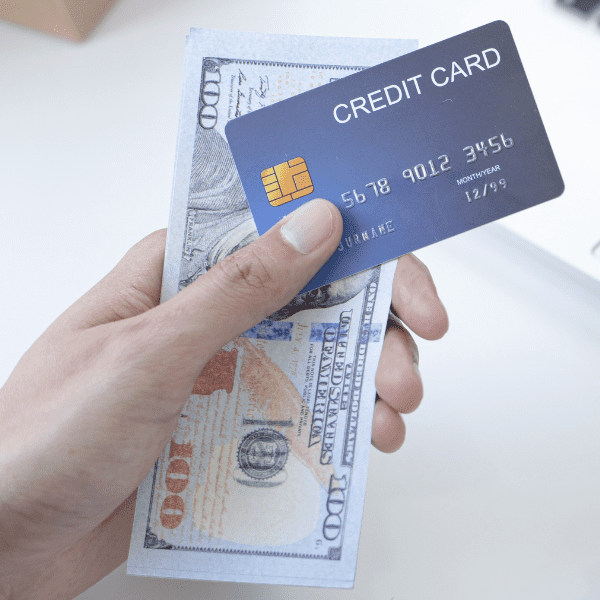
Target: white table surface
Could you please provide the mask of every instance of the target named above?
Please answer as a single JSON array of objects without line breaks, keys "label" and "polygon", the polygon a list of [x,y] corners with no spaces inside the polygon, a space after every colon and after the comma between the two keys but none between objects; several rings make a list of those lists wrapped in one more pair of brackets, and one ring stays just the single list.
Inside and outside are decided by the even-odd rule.
[{"label": "white table surface", "polygon": [[[600,589],[600,286],[525,244],[494,224],[440,243],[416,253],[430,267],[450,316],[450,331],[441,342],[419,342],[426,396],[420,409],[406,417],[408,433],[404,447],[393,456],[372,452],[355,590],[350,591],[178,581],[126,576],[125,564],[78,598],[82,600],[290,598],[412,600],[598,600]],[[561,17],[546,0],[370,1],[230,2],[121,0],[86,41],[79,45],[0,21],[0,293],[0,384],[4,382],[22,354],[58,314],[101,278],[138,239],[167,223],[181,84],[184,40],[190,26],[301,34],[382,37],[419,37],[422,46],[499,18],[510,23],[535,92],[535,78],[559,76],[568,66],[541,64],[541,58],[553,59],[562,27],[573,40],[587,27],[575,19]],[[561,110],[576,110],[577,89],[572,92],[573,105],[560,107],[550,95],[536,96],[549,134],[561,127]],[[597,189],[593,174],[584,171],[575,189]],[[555,148],[559,160],[569,149]],[[569,189],[570,167],[563,171]]]}]

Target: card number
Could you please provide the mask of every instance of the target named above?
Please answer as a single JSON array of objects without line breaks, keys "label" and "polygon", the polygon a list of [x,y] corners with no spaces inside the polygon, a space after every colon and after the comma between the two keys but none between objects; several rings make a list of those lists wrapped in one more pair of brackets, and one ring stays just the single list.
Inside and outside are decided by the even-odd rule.
[{"label": "card number", "polygon": [[[484,157],[488,157],[490,153],[492,154],[496,154],[502,151],[502,145],[505,148],[511,148],[514,146],[514,142],[512,138],[506,138],[503,133],[499,136],[494,136],[488,139],[488,145],[487,147],[483,141],[475,144],[475,146],[468,146],[463,149],[467,157],[467,163],[473,163],[478,159],[477,152],[481,153]],[[500,136],[502,144],[497,141]]]},{"label": "card number", "polygon": [[[367,195],[364,193],[358,193],[356,189],[351,192],[346,192],[341,195],[345,208],[350,209],[356,205],[365,203],[367,200]],[[375,182],[371,182],[365,185],[365,188],[371,188],[376,197],[389,194],[392,191],[387,178],[383,178]]]}]

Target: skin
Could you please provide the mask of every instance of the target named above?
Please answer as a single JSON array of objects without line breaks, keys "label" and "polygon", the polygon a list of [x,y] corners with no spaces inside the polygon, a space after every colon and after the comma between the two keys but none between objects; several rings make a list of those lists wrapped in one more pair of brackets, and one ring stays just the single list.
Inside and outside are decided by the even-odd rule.
[{"label": "skin", "polygon": [[[0,392],[0,598],[14,600],[43,598],[47,600],[74,598],[127,560],[137,488],[168,442],[201,368],[222,346],[288,303],[336,249],[342,232],[341,217],[335,206],[325,201],[331,217],[330,235],[308,254],[299,253],[279,232],[284,220],[248,246],[231,255],[170,300],[159,305],[166,230],[155,232],[134,246],[118,265],[102,280],[57,319],[27,351]],[[438,339],[447,331],[448,319],[426,266],[410,254],[400,258],[394,278],[392,307],[402,323],[390,320],[376,376],[377,397],[372,436],[373,446],[387,453],[399,449],[406,432],[401,414],[417,409],[423,394],[417,347],[406,327],[425,339]]]}]

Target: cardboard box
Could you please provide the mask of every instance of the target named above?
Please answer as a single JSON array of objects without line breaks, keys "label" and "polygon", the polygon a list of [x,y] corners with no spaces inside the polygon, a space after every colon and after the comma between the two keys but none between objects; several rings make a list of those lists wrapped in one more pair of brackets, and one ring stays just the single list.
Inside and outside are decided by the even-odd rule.
[{"label": "cardboard box", "polygon": [[80,41],[89,33],[115,0],[0,0],[0,18],[18,23],[60,36],[73,41]]}]

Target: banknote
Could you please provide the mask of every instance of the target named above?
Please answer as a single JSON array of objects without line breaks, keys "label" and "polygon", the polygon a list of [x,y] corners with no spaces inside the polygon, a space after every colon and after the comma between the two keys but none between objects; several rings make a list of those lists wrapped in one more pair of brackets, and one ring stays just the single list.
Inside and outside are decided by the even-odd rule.
[{"label": "banknote", "polygon": [[[293,298],[290,303],[224,347],[211,359],[197,380],[169,443],[139,488],[127,572],[134,575],[349,588],[353,585],[362,515],[375,393],[374,376],[386,328],[395,260]],[[224,133],[225,124],[232,119],[416,49],[416,40],[378,40],[256,34],[192,29],[187,39],[180,121],[161,301],[167,300],[227,256],[258,236]]]}]

